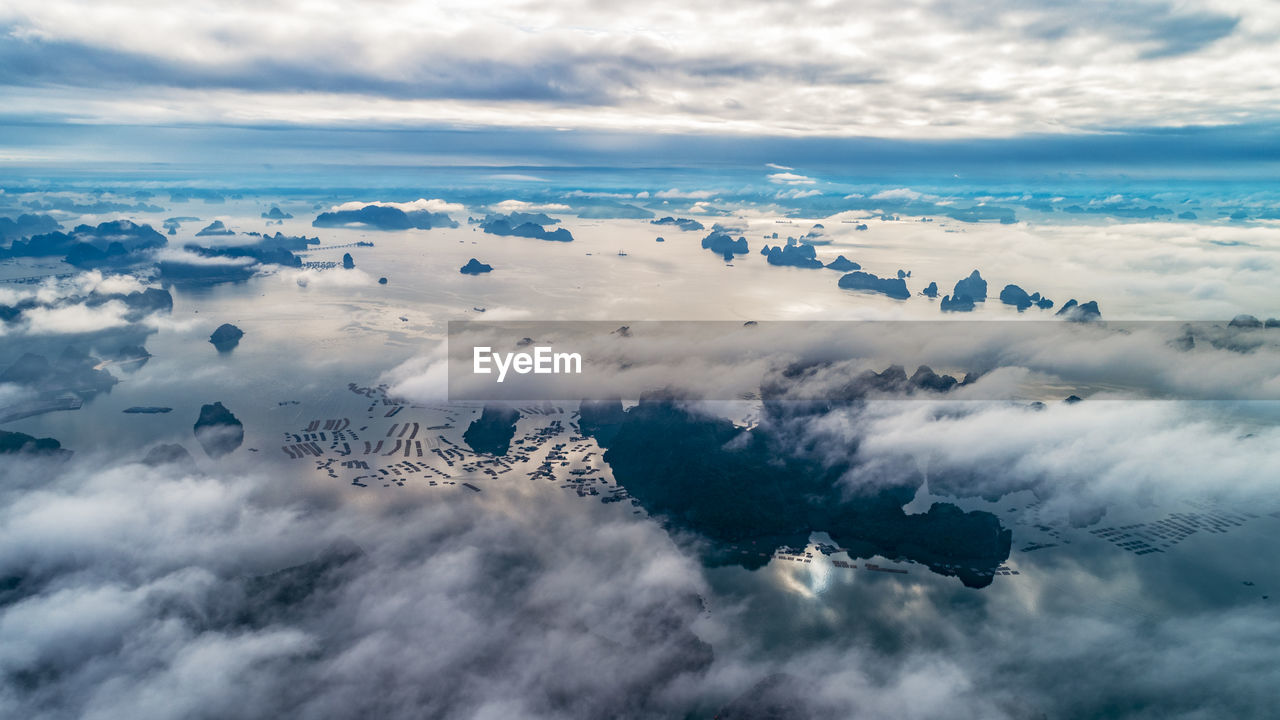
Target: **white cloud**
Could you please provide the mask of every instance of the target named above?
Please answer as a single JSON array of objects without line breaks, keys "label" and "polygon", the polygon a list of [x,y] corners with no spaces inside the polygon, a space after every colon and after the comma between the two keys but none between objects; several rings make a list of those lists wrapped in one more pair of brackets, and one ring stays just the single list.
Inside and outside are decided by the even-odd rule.
[{"label": "white cloud", "polygon": [[416,403],[438,403],[448,401],[448,360],[445,347],[442,343],[425,355],[413,358],[388,371],[383,379],[390,387],[390,394],[395,397],[411,398]]},{"label": "white cloud", "polygon": [[463,212],[465,208],[460,204],[452,203],[439,199],[428,199],[420,198],[411,202],[363,201],[353,201],[333,206],[328,210],[331,212],[357,210],[370,205],[376,206],[397,208],[405,212],[423,211],[436,212]]},{"label": "white cloud", "polygon": [[495,204],[490,207],[501,213],[522,212],[526,213],[541,212],[567,212],[571,210],[570,206],[559,203],[535,203],[513,199],[508,199]]},{"label": "white cloud", "polygon": [[[0,611],[0,715],[32,718],[213,716],[594,718],[626,708],[628,718],[707,716],[766,676],[785,671],[794,709],[803,717],[989,718],[1099,714],[1123,701],[1149,706],[1158,717],[1196,717],[1206,693],[1220,693],[1231,717],[1265,716],[1274,693],[1280,624],[1266,604],[1245,595],[1239,580],[1267,563],[1234,551],[1250,544],[1202,547],[1189,557],[1170,552],[1154,563],[1087,541],[1057,555],[1014,555],[1024,572],[978,592],[914,566],[906,577],[835,572],[820,555],[811,563],[774,563],[758,572],[704,568],[652,519],[561,491],[557,483],[481,479],[484,493],[413,486],[379,494],[322,479],[309,463],[270,465],[264,457],[198,461],[201,470],[131,464],[146,448],[127,447],[122,458],[84,451],[63,465],[0,463],[0,577],[17,578]],[[1025,482],[1041,489],[1049,517],[1101,501],[1196,496],[1271,498],[1280,440],[1272,426],[1240,428],[1213,409],[1193,414],[1173,403],[1089,402],[1037,411],[995,404],[959,412],[930,403],[874,404],[852,424],[860,443],[819,443],[869,460],[926,462],[931,471],[974,468],[979,483]],[[383,377],[416,399],[437,398],[447,379],[437,352]],[[348,565],[269,575],[314,559],[347,536],[368,555]],[[1223,558],[1222,586],[1239,592],[1210,605],[1187,572],[1218,572],[1213,559]],[[42,670],[40,693],[17,680]],[[195,446],[186,425],[170,438]],[[1060,682],[1068,673],[1091,690]]]},{"label": "white cloud", "polygon": [[21,287],[13,287],[5,285],[0,285],[0,304],[9,305],[13,305],[36,294],[35,292]]},{"label": "white cloud", "polygon": [[667,190],[654,192],[654,197],[658,198],[675,199],[679,198],[686,199],[708,199],[714,197],[719,191],[707,190],[683,190],[676,188],[672,188]]},{"label": "white cloud", "polygon": [[126,294],[140,292],[145,289],[144,284],[133,275],[112,275],[102,278],[93,289],[97,292],[107,294]]},{"label": "white cloud", "polygon": [[[555,488],[536,492],[526,484],[492,485],[481,495],[420,490],[388,504],[382,497],[340,500],[298,485],[267,492],[269,472],[228,466],[204,474],[172,466],[153,469],[118,458],[77,456],[69,467],[0,465],[0,570],[23,579],[20,598],[0,607],[0,713],[8,717],[279,717],[602,717],[622,706],[652,705],[652,716],[670,716],[677,705],[660,693],[712,659],[690,627],[700,615],[699,596],[709,593],[695,562],[679,553],[655,522],[563,497]],[[256,597],[254,578],[321,557],[332,543],[347,537],[367,555],[324,571],[303,587],[288,577],[266,577]],[[10,677],[38,667],[52,672],[38,695],[19,691]],[[540,501],[538,512],[511,512],[518,505]],[[295,597],[274,595],[281,582]]]},{"label": "white cloud", "polygon": [[26,323],[26,333],[34,335],[85,333],[123,327],[128,325],[127,315],[128,307],[118,300],[112,300],[97,306],[89,306],[80,304],[57,307],[34,307],[23,312],[21,316]]},{"label": "white cloud", "polygon": [[281,268],[276,274],[277,278],[288,284],[294,284],[302,288],[312,287],[319,288],[354,288],[375,285],[374,278],[358,268],[350,269],[338,269],[322,270],[310,268],[303,269],[291,268]]},{"label": "white cloud", "polygon": [[[1269,70],[1280,62],[1274,36],[1280,28],[1280,14],[1268,3],[1228,0],[1116,4],[1090,0],[1070,4],[995,2],[978,19],[926,0],[869,0],[853,16],[826,4],[807,4],[802,10],[760,2],[721,4],[696,13],[668,1],[629,6],[564,3],[536,6],[505,2],[456,8],[428,20],[413,2],[388,3],[375,15],[356,17],[339,7],[291,2],[224,8],[214,15],[147,1],[125,9],[88,7],[65,0],[13,0],[0,15],[13,40],[32,50],[48,44],[45,73],[30,86],[6,91],[6,105],[15,113],[42,111],[119,122],[278,122],[351,126],[441,124],[768,134],[906,137],[963,137],[1088,131],[1102,127],[1270,122],[1277,117]],[[79,45],[171,69],[166,74],[138,72],[136,90],[122,94],[76,72],[86,64],[60,66],[53,52],[71,57]],[[515,100],[506,89],[516,84],[546,93],[547,99]],[[210,73],[229,79],[227,88],[212,90],[196,82]],[[760,98],[758,102],[724,102],[725,98]],[[729,61],[742,72],[720,72]]]},{"label": "white cloud", "polygon": [[[0,383],[0,408],[2,408],[31,400],[35,398],[37,394],[35,391],[17,384],[7,383]],[[0,338],[4,333],[4,327],[0,324]]]},{"label": "white cloud", "polygon": [[886,190],[878,192],[872,195],[870,199],[877,200],[900,200],[915,201],[923,198],[932,197],[904,187]]},{"label": "white cloud", "polygon": [[799,174],[788,172],[781,172],[768,175],[769,181],[773,183],[793,185],[802,184],[814,184],[816,181],[812,178]]},{"label": "white cloud", "polygon": [[631,199],[639,197],[639,195],[630,193],[622,192],[588,191],[574,190],[566,193],[566,197],[577,198],[603,198],[626,199]]},{"label": "white cloud", "polygon": [[215,266],[246,266],[255,264],[255,259],[248,257],[209,256],[173,247],[165,247],[156,252],[157,260],[175,262],[192,265]]},{"label": "white cloud", "polygon": [[537,182],[541,183],[550,182],[545,178],[526,174],[514,173],[497,173],[499,174],[490,175],[488,179],[503,181],[526,182]]},{"label": "white cloud", "polygon": [[[966,494],[991,496],[1031,489],[1044,504],[1041,516],[1064,522],[1093,515],[1100,507],[1137,507],[1157,495],[1165,504],[1191,500],[1205,491],[1206,478],[1210,478],[1218,499],[1246,503],[1268,493],[1268,480],[1280,471],[1280,433],[1269,427],[1246,432],[1207,406],[1175,402],[1125,402],[1096,399],[1073,405],[1054,403],[1039,411],[1007,403],[961,403],[946,409],[927,403],[888,403],[876,406],[845,427],[854,428],[863,465],[850,472],[845,480],[854,485],[878,483],[880,463],[901,463],[927,469],[938,485]],[[822,433],[833,432],[838,425],[833,417],[822,420]]]}]

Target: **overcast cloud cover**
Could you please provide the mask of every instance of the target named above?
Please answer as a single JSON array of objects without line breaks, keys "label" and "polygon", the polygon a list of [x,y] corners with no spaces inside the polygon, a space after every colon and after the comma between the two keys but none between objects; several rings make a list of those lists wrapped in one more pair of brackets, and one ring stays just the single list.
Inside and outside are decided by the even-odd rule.
[{"label": "overcast cloud cover", "polygon": [[444,124],[800,135],[860,135],[890,137],[998,137],[1030,133],[1077,133],[1131,127],[1267,123],[1277,116],[1272,68],[1280,64],[1280,7],[1250,0],[1144,0],[1128,3],[1003,0],[978,6],[922,0],[872,0],[868,2],[715,2],[692,9],[680,2],[390,2],[369,6],[291,2],[219,2],[216,11],[163,2],[109,3],[15,0],[0,7],[0,93],[8,115],[59,121],[137,123],[294,123],[347,126]]}]

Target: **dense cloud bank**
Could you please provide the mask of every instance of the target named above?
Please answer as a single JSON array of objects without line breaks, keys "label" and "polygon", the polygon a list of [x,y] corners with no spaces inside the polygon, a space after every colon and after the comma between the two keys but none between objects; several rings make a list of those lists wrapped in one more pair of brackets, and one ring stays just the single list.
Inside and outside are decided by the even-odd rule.
[{"label": "dense cloud bank", "polygon": [[711,650],[689,630],[702,613],[699,594],[705,592],[695,568],[664,540],[655,526],[616,514],[610,519],[559,505],[510,513],[498,507],[417,496],[374,508],[345,507],[326,494],[269,490],[276,482],[258,473],[225,468],[221,478],[167,466],[104,463],[98,458],[60,468],[6,462],[0,518],[0,635],[0,714],[17,717],[180,717],[535,717],[664,716],[674,708],[665,696],[682,675],[705,669]]},{"label": "dense cloud bank", "polygon": [[[900,716],[1002,717],[1071,716],[1136,717],[1196,717],[1206,702],[1224,703],[1240,716],[1265,717],[1269,683],[1276,679],[1269,657],[1280,629],[1264,600],[1216,606],[1209,599],[1216,589],[1188,585],[1180,565],[1131,563],[1125,555],[1109,556],[1082,550],[1037,568],[1043,574],[1011,596],[958,596],[932,589],[923,595],[866,588],[772,605],[755,620],[808,632],[785,651],[750,664],[734,653],[754,640],[708,634],[717,656],[700,689],[731,686],[749,701],[766,696],[801,717]],[[1113,511],[1210,498],[1232,507],[1270,508],[1271,480],[1280,470],[1280,439],[1273,425],[1276,403],[1187,403],[1115,401],[1102,396],[1079,403],[867,402],[840,406],[838,390],[851,380],[848,369],[835,365],[814,372],[788,391],[778,409],[803,408],[785,428],[790,446],[829,457],[832,466],[856,458],[841,480],[853,496],[892,486],[906,476],[921,473],[935,495],[991,499],[1019,493],[1037,500],[1042,521],[1096,527]],[[418,365],[398,378],[399,392],[427,400],[433,369]],[[777,670],[789,673],[788,693],[748,687]],[[1022,368],[990,368],[978,382],[999,385],[1017,378]],[[646,447],[649,456],[680,466],[662,443]],[[1154,338],[1122,333],[1117,340],[1131,351]],[[1104,363],[1113,349],[1100,348],[1093,361]],[[1091,692],[1059,682],[1068,674]],[[1086,359],[1082,356],[1056,358],[1068,364]],[[592,433],[603,421],[592,413]],[[805,588],[803,571],[792,581]],[[713,413],[725,404],[705,403]]]},{"label": "dense cloud bank", "polygon": [[[38,286],[12,286],[0,289],[0,337],[11,335],[45,338],[51,343],[61,346],[69,341],[86,346],[113,347],[122,343],[120,336],[140,333],[144,335],[155,330],[144,326],[152,314],[170,312],[174,301],[168,291],[142,282],[130,275],[105,275],[96,270],[77,274],[67,280],[49,280]],[[36,352],[42,341],[27,339],[21,349],[16,343],[0,350],[0,362],[16,356],[20,350]]]},{"label": "dense cloud bank", "polygon": [[805,423],[800,442],[828,448],[835,458],[844,458],[844,447],[855,447],[864,461],[842,477],[849,488],[863,492],[890,484],[904,472],[923,472],[932,492],[943,496],[996,498],[1027,489],[1043,502],[1042,515],[1078,526],[1095,523],[1112,507],[1138,506],[1156,498],[1167,504],[1209,493],[1221,501],[1244,502],[1265,496],[1274,473],[1280,470],[1280,430],[1265,424],[1278,410],[1275,402],[1257,404],[1256,414],[1223,415],[1231,407],[1223,403],[1142,402],[1097,400],[1074,403],[1053,403],[1042,406],[1006,403],[876,402],[855,411],[841,410]]},{"label": "dense cloud bank", "polygon": [[[1084,397],[1251,401],[1280,400],[1280,331],[1274,327],[1247,327],[1215,322],[1189,323],[1099,321],[1079,323],[1050,315],[1049,319],[1032,322],[979,321],[843,322],[631,322],[625,335],[614,322],[497,322],[455,326],[448,359],[430,358],[441,375],[452,366],[450,393],[455,399],[523,401],[621,397],[635,400],[648,391],[667,388],[714,400],[730,400],[758,391],[764,378],[793,364],[830,364],[831,370],[813,379],[815,388],[838,387],[852,376],[869,369],[880,370],[891,364],[927,365],[942,373],[974,376],[958,397],[963,400],[1011,400],[1062,399],[1073,393]],[[585,359],[582,374],[510,374],[502,384],[469,372],[475,345],[516,350],[524,337],[575,350]],[[393,381],[414,385],[416,381],[394,374]],[[883,284],[904,280],[877,279]]]},{"label": "dense cloud bank", "polygon": [[[346,503],[342,490],[316,487],[236,463],[146,466],[126,458],[78,455],[70,463],[25,459],[0,464],[0,714],[15,717],[525,717],[556,718],[709,716],[763,696],[803,717],[1032,717],[1042,714],[1193,718],[1208,701],[1234,716],[1263,717],[1277,676],[1273,659],[1280,625],[1266,607],[1244,605],[1210,611],[1194,601],[1157,600],[1185,580],[1086,556],[1023,578],[1018,595],[945,586],[835,584],[815,596],[806,570],[780,570],[778,587],[759,586],[755,600],[723,595],[709,587],[704,573],[649,520],[535,491],[519,482],[448,497],[399,493],[393,501]],[[1025,473],[1033,462],[1081,463],[1078,474],[1042,488],[1058,499],[1146,492],[1152,486],[1203,491],[1206,465],[1228,456],[1239,459],[1212,476],[1226,483],[1275,475],[1275,433],[1247,441],[1211,417],[1190,421],[1143,404],[1110,411],[1087,402],[1036,413],[1009,408],[948,417],[922,404],[831,415],[806,431],[827,440],[857,434],[865,458],[927,457],[932,470],[971,461],[995,481]],[[1184,447],[1134,483],[1128,453],[1097,453],[1112,424],[1149,429],[1144,458]],[[1128,577],[1107,603],[1088,596],[1095,581],[1111,583]],[[1150,617],[1115,611],[1134,597],[1156,604]],[[757,684],[779,672],[794,678],[778,694]],[[1059,681],[1066,674],[1091,689],[1087,694]]]}]

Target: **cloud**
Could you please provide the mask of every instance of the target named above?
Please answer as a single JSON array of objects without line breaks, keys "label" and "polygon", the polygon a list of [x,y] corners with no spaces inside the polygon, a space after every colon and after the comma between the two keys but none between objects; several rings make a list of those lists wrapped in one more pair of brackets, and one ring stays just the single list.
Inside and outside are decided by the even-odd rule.
[{"label": "cloud", "polygon": [[62,282],[56,280],[46,281],[41,287],[39,295],[41,302],[50,303],[63,297],[94,292],[105,294],[125,294],[139,292],[145,289],[145,285],[135,276],[118,274],[104,275],[100,270],[89,270]]},{"label": "cloud", "polygon": [[184,265],[213,266],[249,266],[256,263],[253,257],[234,257],[223,255],[212,255],[193,252],[183,249],[167,247],[155,252],[155,258],[161,262],[167,262],[180,263]]},{"label": "cloud", "polygon": [[35,292],[21,287],[14,287],[6,285],[0,285],[0,305],[13,305],[24,299],[35,296]]},{"label": "cloud", "polygon": [[[537,513],[509,513],[512,504],[538,502],[520,485],[493,488],[482,496],[426,494],[341,509],[326,492],[267,491],[266,475],[244,470],[208,475],[97,459],[73,460],[73,468],[40,474],[48,482],[19,492],[7,466],[0,510],[0,572],[19,579],[0,608],[0,713],[30,717],[162,717],[202,715],[348,717],[373,714],[382,717],[601,717],[621,708],[646,717],[672,713],[663,689],[710,663],[710,651],[689,628],[701,612],[697,595],[708,592],[695,565],[676,551],[654,523],[554,495]],[[306,576],[268,574],[312,562]],[[354,541],[363,555],[334,554]]]},{"label": "cloud", "polygon": [[514,173],[500,173],[488,176],[491,180],[522,182],[550,182],[545,178],[531,175]]},{"label": "cloud", "polygon": [[[1265,68],[1276,63],[1273,35],[1280,19],[1258,4],[1152,0],[1121,5],[1103,2],[995,2],[980,16],[926,0],[872,0],[854,18],[819,4],[797,13],[756,1],[699,13],[688,22],[701,31],[670,36],[672,5],[505,7],[502,22],[493,22],[483,9],[459,10],[446,22],[427,22],[412,3],[391,3],[375,18],[289,2],[200,17],[186,11],[70,11],[64,2],[17,1],[0,18],[0,81],[12,112],[144,123],[191,121],[233,124],[251,118],[312,125],[517,125],[556,129],[656,129],[687,132],[904,137],[1004,137],[1012,134],[1082,132],[1111,127],[1182,126],[1275,120]],[[731,52],[719,40],[727,36],[741,41]],[[173,40],[168,44],[147,43],[157,32]],[[283,38],[273,29],[288,26],[295,32]],[[1010,49],[994,57],[990,47]]]},{"label": "cloud", "polygon": [[111,275],[102,278],[91,290],[105,294],[125,294],[144,291],[144,284],[132,275]]},{"label": "cloud", "polygon": [[[79,336],[78,342],[90,341],[88,346],[77,346],[102,358],[137,357],[132,348],[143,344],[157,323],[168,317],[169,294],[130,275],[109,275],[93,270],[65,278],[48,278],[38,286],[10,288],[8,293],[0,291],[0,305],[9,305],[10,312],[0,322],[0,336],[20,336],[4,348],[9,352],[0,354],[0,370],[27,353],[48,357],[57,366],[66,348],[67,336]],[[76,367],[78,360],[67,359],[69,363],[51,375],[40,372],[25,377],[34,387],[49,382],[56,386],[90,387],[101,381],[102,375],[88,372],[98,360],[85,360],[83,367]]]},{"label": "cloud", "polygon": [[809,177],[789,172],[782,172],[768,175],[769,182],[780,184],[794,185],[801,184],[813,184],[817,181]]},{"label": "cloud", "polygon": [[791,190],[779,191],[775,196],[781,199],[800,199],[810,197],[819,196],[823,193],[816,189],[803,190],[796,188]]},{"label": "cloud", "polygon": [[898,188],[881,191],[871,195],[871,200],[897,200],[914,201],[923,199],[927,197],[923,194],[908,188]]},{"label": "cloud", "polygon": [[624,199],[632,199],[644,197],[648,197],[647,193],[612,192],[600,191],[590,191],[574,190],[566,193],[566,197],[575,198],[601,198]]},{"label": "cloud", "polygon": [[571,211],[571,207],[561,203],[536,203],[513,199],[509,199],[497,203],[491,206],[496,212],[507,214],[514,213],[557,212],[561,213]]},{"label": "cloud", "polygon": [[[1174,401],[1274,402],[1280,400],[1279,337],[1261,330],[1233,330],[1220,323],[1127,323],[1112,321],[1087,327],[1055,319],[1014,321],[1007,314],[1004,321],[923,321],[918,318],[901,322],[764,321],[747,328],[734,322],[630,323],[631,334],[623,343],[613,332],[617,326],[606,323],[570,324],[547,322],[468,327],[455,336],[458,368],[469,367],[471,346],[508,347],[527,335],[573,349],[586,359],[582,375],[509,378],[500,388],[487,378],[460,371],[451,390],[455,399],[543,400],[617,397],[637,398],[647,391],[663,388],[716,400],[727,400],[754,393],[793,364],[831,364],[821,375],[807,378],[797,402],[845,396],[850,377],[894,364],[905,365],[908,376],[921,364],[960,378],[970,373],[982,379],[953,391],[950,397],[966,401],[1059,401],[1071,394],[1099,398],[1147,398]],[[1194,348],[1186,349],[1186,337],[1195,337]]]},{"label": "cloud", "polygon": [[675,188],[670,189],[653,193],[653,197],[657,198],[672,199],[708,199],[713,197],[718,194],[718,191],[708,190],[682,190]]},{"label": "cloud", "polygon": [[24,311],[21,316],[26,323],[25,330],[30,335],[50,335],[80,333],[88,333],[125,327],[129,324],[128,318],[129,308],[120,300],[112,300],[100,305],[92,306],[80,304],[55,307],[35,307]]},{"label": "cloud", "polygon": [[688,212],[695,214],[702,214],[722,216],[726,216],[731,214],[729,211],[709,205],[705,202],[701,200],[690,205]]},{"label": "cloud", "polygon": [[[549,483],[483,481],[483,494],[411,487],[387,496],[293,479],[298,467],[238,461],[152,468],[129,462],[143,447],[115,455],[82,453],[60,467],[21,459],[0,468],[0,715],[31,718],[216,716],[265,717],[709,717],[772,675],[783,674],[779,698],[801,717],[1014,718],[1044,715],[1097,716],[1125,701],[1161,717],[1194,718],[1209,693],[1233,716],[1266,715],[1277,679],[1274,656],[1280,625],[1268,605],[1234,600],[1208,610],[1177,565],[1135,562],[1130,556],[1091,545],[1052,560],[1018,557],[1023,574],[980,592],[916,571],[902,578],[837,570],[819,555],[811,564],[775,563],[755,573],[701,568],[653,520],[616,505],[584,502]],[[1194,417],[1167,403],[1085,404],[1041,411],[994,406],[955,416],[928,404],[875,406],[850,425],[868,461],[924,458],[931,473],[966,460],[991,472],[990,482],[1036,477],[1037,469],[1064,462],[1063,483],[1041,487],[1052,514],[1076,503],[1139,496],[1154,482],[1174,491],[1160,500],[1226,487],[1233,497],[1263,492],[1276,460],[1274,431],[1243,439],[1213,411]],[[1135,478],[1115,437],[1139,429],[1137,456],[1155,461]],[[1088,694],[1060,682],[1065,675],[1091,687]],[[835,416],[819,439],[831,443]]]},{"label": "cloud", "polygon": [[420,198],[413,201],[405,202],[371,201],[372,202],[352,201],[332,206],[328,212],[356,211],[368,206],[389,207],[398,209],[407,213],[419,211],[425,211],[435,213],[462,212],[466,209],[460,204],[452,203],[439,199],[428,199]]},{"label": "cloud", "polygon": [[415,402],[426,403],[439,403],[448,401],[448,363],[444,345],[434,347],[430,353],[410,359],[385,373],[383,380],[389,384],[391,396],[413,398]]},{"label": "cloud", "polygon": [[830,443],[841,433],[837,427],[855,430],[844,439],[857,443],[865,465],[845,478],[852,487],[880,482],[882,466],[919,467],[928,471],[934,492],[991,497],[1030,489],[1041,502],[1040,517],[1061,523],[1097,517],[1109,507],[1136,507],[1157,496],[1164,505],[1192,500],[1204,491],[1205,478],[1212,477],[1221,501],[1246,503],[1266,492],[1267,473],[1280,468],[1280,454],[1273,449],[1280,436],[1274,428],[1247,433],[1229,423],[1216,423],[1214,406],[1164,402],[1124,402],[1096,399],[1072,405],[1055,403],[1040,411],[1003,403],[959,405],[945,410],[929,404],[889,404],[875,407],[859,417],[824,418],[813,431]]},{"label": "cloud", "polygon": [[[17,384],[9,383],[0,383],[0,407],[7,407],[31,400],[36,396],[36,392]],[[0,334],[3,334],[3,327],[0,325]]]},{"label": "cloud", "polygon": [[302,288],[355,288],[375,285],[377,280],[359,268],[349,269],[320,270],[311,268],[303,269],[298,269],[282,267],[275,275],[283,282],[296,285]]}]

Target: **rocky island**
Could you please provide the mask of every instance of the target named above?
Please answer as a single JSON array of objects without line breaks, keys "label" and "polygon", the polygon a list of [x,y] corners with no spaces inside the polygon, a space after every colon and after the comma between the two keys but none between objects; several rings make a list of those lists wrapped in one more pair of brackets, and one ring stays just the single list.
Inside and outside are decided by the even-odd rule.
[{"label": "rocky island", "polygon": [[669,216],[665,216],[657,220],[650,221],[650,224],[657,225],[669,225],[677,227],[681,230],[686,231],[700,231],[704,229],[704,225],[696,220],[681,218],[677,218]]},{"label": "rocky island", "polygon": [[516,409],[500,405],[487,404],[483,408],[480,417],[472,421],[463,435],[464,441],[476,452],[501,456],[507,454],[516,429],[516,424],[520,416]]},{"label": "rocky island", "polygon": [[226,227],[224,223],[220,220],[215,220],[195,234],[197,237],[210,236],[231,236],[236,235],[234,231]]},{"label": "rocky island", "polygon": [[233,324],[228,323],[224,323],[217,328],[210,336],[209,341],[221,353],[229,352],[235,348],[244,334],[242,330]]},{"label": "rocky island", "polygon": [[987,283],[976,268],[969,276],[957,282],[951,294],[943,297],[939,308],[944,312],[963,312],[972,311],[975,307],[976,303],[985,302],[987,290]]},{"label": "rocky island", "polygon": [[1050,309],[1053,305],[1053,301],[1047,298],[1042,297],[1039,292],[1029,294],[1019,286],[1014,284],[1007,284],[998,297],[1002,303],[1014,306],[1021,312],[1029,308],[1033,305],[1042,309]]},{"label": "rocky island", "polygon": [[836,259],[825,265],[826,268],[831,269],[845,273],[862,269],[860,264],[848,259],[843,255],[838,255]]},{"label": "rocky island", "polygon": [[506,215],[499,214],[486,216],[479,224],[482,230],[486,233],[501,236],[510,236],[558,242],[570,242],[574,239],[570,231],[564,228],[549,230],[544,226],[560,222],[543,214],[510,213]]},{"label": "rocky island", "polygon": [[53,438],[38,438],[24,433],[0,430],[0,455],[16,455],[20,454],[33,456],[54,457],[64,459],[70,457],[71,452],[61,448],[60,442]]},{"label": "rocky island", "polygon": [[821,453],[793,449],[785,440],[785,420],[766,416],[755,429],[744,429],[723,418],[702,415],[670,397],[651,394],[627,411],[594,405],[582,429],[607,448],[604,457],[619,484],[650,513],[661,517],[671,529],[696,533],[709,541],[704,558],[709,564],[735,564],[752,570],[764,565],[777,548],[804,547],[813,531],[825,531],[853,557],[881,556],[924,564],[937,573],[959,577],[966,586],[981,587],[991,583],[989,571],[1008,558],[1012,536],[995,515],[982,511],[967,512],[949,503],[935,503],[925,514],[906,514],[901,507],[913,497],[921,477],[904,477],[901,483],[848,496],[838,479],[858,458],[831,466],[820,459]]},{"label": "rocky island", "polygon": [[216,459],[234,451],[243,443],[244,434],[242,422],[220,402],[203,405],[198,418],[193,428],[194,435],[207,455]]},{"label": "rocky island", "polygon": [[1065,320],[1080,322],[1087,322],[1101,319],[1100,309],[1096,301],[1090,301],[1082,304],[1073,298],[1066,302],[1056,314],[1056,316],[1062,316]]},{"label": "rocky island", "polygon": [[479,262],[476,258],[471,258],[460,270],[460,274],[473,275],[477,275],[490,272],[493,270],[492,266],[484,263]]},{"label": "rocky island", "polygon": [[357,209],[337,209],[322,213],[313,220],[312,226],[323,228],[329,227],[334,228],[354,226],[361,226],[379,230],[395,230],[449,228],[455,228],[459,225],[447,213],[424,210],[411,210],[407,212],[401,208],[388,205],[369,204]]},{"label": "rocky island", "polygon": [[702,239],[701,247],[720,255],[727,261],[732,261],[734,254],[747,254],[749,250],[746,238],[741,236],[735,239],[722,226],[716,225],[709,234]]},{"label": "rocky island", "polygon": [[777,246],[764,246],[761,252],[765,255],[767,264],[778,266],[786,266],[810,269],[822,268],[823,264],[816,257],[816,251],[812,245],[800,243],[789,237],[787,245],[781,247]]},{"label": "rocky island", "polygon": [[903,278],[881,278],[873,274],[861,271],[855,271],[842,276],[837,283],[840,288],[880,293],[896,299],[906,299],[911,296]]}]

